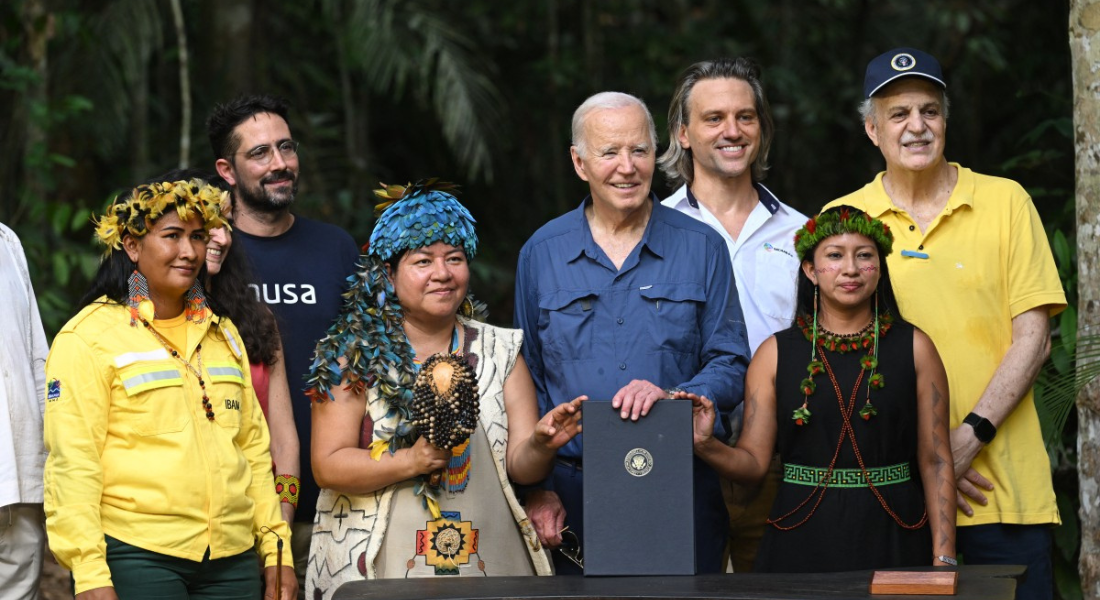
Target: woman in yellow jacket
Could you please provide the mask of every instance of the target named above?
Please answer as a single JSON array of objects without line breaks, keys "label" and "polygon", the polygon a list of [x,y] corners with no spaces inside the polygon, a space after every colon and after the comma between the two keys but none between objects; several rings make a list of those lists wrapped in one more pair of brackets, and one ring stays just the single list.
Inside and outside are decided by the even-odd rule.
[{"label": "woman in yellow jacket", "polygon": [[295,599],[298,586],[291,567],[289,528],[281,516],[271,473],[268,431],[253,392],[245,348],[233,323],[207,308],[199,280],[210,230],[225,224],[218,207],[223,193],[199,180],[146,184],[114,203],[97,223],[96,237],[109,248],[80,311],[56,336],[47,363],[45,502],[50,549],[61,564],[72,571],[77,599],[200,598],[260,598],[261,583],[255,571],[257,545],[263,558],[266,598]]}]

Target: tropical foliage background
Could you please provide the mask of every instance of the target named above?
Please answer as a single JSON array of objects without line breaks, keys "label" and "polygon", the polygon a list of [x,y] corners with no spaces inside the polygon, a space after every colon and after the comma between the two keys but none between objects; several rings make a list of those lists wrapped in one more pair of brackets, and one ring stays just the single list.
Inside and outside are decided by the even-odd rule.
[{"label": "tropical foliage background", "polygon": [[[777,130],[767,184],[779,197],[807,213],[866,182],[882,167],[882,158],[866,138],[856,114],[866,60],[889,48],[911,44],[939,56],[947,74],[952,105],[946,156],[981,172],[1012,177],[1029,189],[1048,228],[1072,307],[1076,300],[1071,70],[1067,38],[1068,0],[929,0],[922,2],[851,0],[533,0],[514,3],[485,0],[3,0],[0,14],[0,219],[21,234],[50,336],[65,322],[98,261],[88,216],[138,181],[177,166],[213,166],[203,122],[211,106],[240,92],[263,91],[283,95],[294,104],[291,129],[302,143],[299,212],[338,223],[365,242],[372,224],[372,187],[436,176],[462,184],[462,198],[478,220],[483,250],[475,264],[474,291],[490,305],[492,322],[511,322],[511,290],[518,247],[544,221],[576,206],[586,191],[567,160],[571,110],[593,92],[612,89],[637,94],[650,105],[663,141],[669,93],[680,71],[695,60],[724,55],[752,55],[763,65]],[[1048,430],[1064,525],[1056,531],[1055,559],[1060,595],[1080,598],[1076,580],[1078,540],[1074,413],[1061,425],[1055,420]],[[1072,371],[1077,314],[1069,310],[1055,325],[1053,375]],[[660,196],[668,192],[659,174],[654,188]]]}]

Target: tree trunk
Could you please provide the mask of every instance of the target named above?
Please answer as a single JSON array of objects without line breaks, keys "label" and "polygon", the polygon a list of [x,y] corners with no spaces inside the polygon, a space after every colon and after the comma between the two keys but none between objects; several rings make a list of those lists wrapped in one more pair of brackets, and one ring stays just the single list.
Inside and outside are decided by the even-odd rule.
[{"label": "tree trunk", "polygon": [[602,91],[603,72],[602,67],[601,25],[599,21],[600,7],[591,2],[583,2],[582,7],[584,52],[589,85],[586,95]]},{"label": "tree trunk", "polygon": [[[1069,26],[1073,71],[1076,172],[1076,209],[1078,280],[1078,319],[1079,337],[1100,333],[1100,205],[1100,98],[1096,93],[1100,79],[1100,0],[1071,0]],[[1100,598],[1100,381],[1093,381],[1078,397],[1078,468],[1080,491],[1081,552],[1079,566],[1083,598]]]},{"label": "tree trunk", "polygon": [[348,177],[348,187],[354,195],[355,205],[370,206],[373,202],[372,188],[368,176],[368,169],[371,164],[369,149],[369,94],[364,93],[357,96],[356,89],[364,87],[355,85],[348,54],[346,41],[342,35],[340,25],[345,19],[339,3],[333,2],[331,8],[332,12],[328,15],[330,31],[335,41],[337,69],[338,73],[344,117],[345,141],[345,151],[351,168]]},{"label": "tree trunk", "polygon": [[216,62],[210,81],[226,82],[226,88],[221,96],[226,100],[240,93],[250,93],[255,91],[256,71],[255,57],[252,50],[254,9],[253,0],[220,0],[211,4],[212,13],[210,23],[211,35],[206,36]]},{"label": "tree trunk", "polygon": [[[24,115],[25,132],[23,147],[23,180],[26,186],[24,197],[36,202],[46,198],[46,184],[44,176],[48,151],[45,124],[41,117],[35,117],[35,106],[43,107],[48,105],[48,42],[53,33],[53,14],[47,11],[46,3],[42,0],[26,0],[21,16],[28,64],[36,76],[28,84],[24,93],[22,110]],[[18,221],[26,206],[21,202],[15,202],[8,224]]]},{"label": "tree trunk", "polygon": [[135,41],[140,59],[136,63],[133,72],[129,74],[130,79],[131,117],[129,137],[129,152],[131,171],[137,180],[142,180],[151,175],[152,165],[149,137],[149,108],[150,86],[148,65],[152,51],[152,44],[146,36],[138,36]]},{"label": "tree trunk", "polygon": [[171,5],[179,51],[179,71],[181,106],[180,145],[179,168],[184,170],[190,166],[192,108],[191,93],[189,79],[189,57],[185,23],[180,0],[171,0]]}]

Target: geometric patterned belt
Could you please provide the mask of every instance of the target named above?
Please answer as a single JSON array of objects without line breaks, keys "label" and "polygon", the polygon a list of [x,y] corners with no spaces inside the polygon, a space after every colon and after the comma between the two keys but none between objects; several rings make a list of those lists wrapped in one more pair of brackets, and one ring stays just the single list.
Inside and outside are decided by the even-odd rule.
[{"label": "geometric patterned belt", "polygon": [[[784,482],[797,484],[814,486],[826,484],[830,487],[849,488],[868,487],[862,468],[834,468],[827,482],[824,481],[828,472],[828,468],[813,467],[794,464],[784,463]],[[878,486],[894,484],[909,481],[911,477],[909,462],[889,466],[867,469],[867,475],[871,484]]]}]

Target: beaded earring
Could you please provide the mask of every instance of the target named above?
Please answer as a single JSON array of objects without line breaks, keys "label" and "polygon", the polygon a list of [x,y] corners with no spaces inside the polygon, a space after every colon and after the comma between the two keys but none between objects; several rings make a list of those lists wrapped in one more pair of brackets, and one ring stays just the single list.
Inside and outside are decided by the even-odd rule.
[{"label": "beaded earring", "polygon": [[877,415],[877,411],[870,401],[870,394],[872,389],[882,389],[884,386],[884,376],[880,373],[876,373],[878,362],[879,339],[881,332],[878,301],[878,292],[876,289],[875,296],[874,340],[872,351],[869,355],[864,357],[861,361],[863,368],[870,371],[871,375],[868,381],[867,394],[865,404],[858,413],[864,420],[868,420],[873,416]]},{"label": "beaded earring", "polygon": [[128,288],[127,303],[131,316],[131,326],[136,327],[138,323],[142,318],[139,313],[139,307],[142,301],[149,299],[149,293],[148,282],[144,275],[135,269],[128,278]]},{"label": "beaded earring", "polygon": [[809,376],[802,380],[800,388],[804,395],[804,402],[802,406],[794,410],[792,418],[799,427],[808,423],[812,413],[808,408],[808,397],[814,393],[816,386],[813,377],[823,372],[823,363],[817,360],[816,352],[817,348],[818,287],[816,283],[814,287],[813,312],[811,344],[811,360],[807,368]]},{"label": "beaded earring", "polygon": [[207,306],[206,300],[203,288],[197,278],[185,296],[185,316],[186,320],[197,324],[202,323],[205,317],[205,310]]}]

